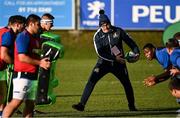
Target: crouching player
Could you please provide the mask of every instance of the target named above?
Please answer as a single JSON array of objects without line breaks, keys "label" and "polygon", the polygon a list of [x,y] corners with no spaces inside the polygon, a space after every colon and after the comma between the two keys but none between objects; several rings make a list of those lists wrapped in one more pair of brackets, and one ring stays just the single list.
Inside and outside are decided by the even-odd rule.
[{"label": "crouching player", "polygon": [[3,117],[8,117],[12,116],[13,112],[20,106],[23,101],[25,102],[25,106],[23,112],[23,116],[26,117],[32,117],[33,115],[34,103],[36,91],[37,87],[34,87],[33,84],[37,79],[37,72],[38,66],[43,67],[41,68],[47,69],[50,67],[50,63],[47,58],[41,59],[40,61],[39,56],[39,55],[35,53],[37,51],[34,51],[40,49],[39,39],[33,36],[39,32],[40,24],[40,20],[41,20],[39,16],[32,14],[28,16],[26,23],[26,29],[18,35],[15,42],[15,46],[14,57],[15,57],[14,64],[13,83],[13,98],[10,103],[6,106],[3,112]]},{"label": "crouching player", "polygon": [[174,68],[170,69],[170,73],[173,79],[170,81],[169,85],[170,91],[173,96],[177,98],[180,98],[180,51],[179,47],[177,48],[175,48],[171,54],[170,56],[170,60],[173,66],[173,67]]},{"label": "crouching player", "polygon": [[171,67],[170,58],[169,60],[169,55],[166,48],[156,48],[153,44],[149,43],[147,44],[143,47],[144,54],[146,58],[150,61],[154,60],[153,59],[157,60],[162,67],[163,67],[164,71],[164,72],[161,73],[161,74],[149,76],[144,80],[144,84],[147,86],[152,86],[160,82],[162,82],[170,78],[170,75],[169,70]]},{"label": "crouching player", "polygon": [[[161,76],[151,76],[146,79],[145,80],[144,82],[146,86],[152,86],[167,79],[171,77],[171,80],[169,84],[170,92],[171,90],[172,95],[178,98],[180,98],[180,92],[179,88],[180,80],[180,51],[178,43],[176,39],[174,38],[170,38],[166,44],[166,48],[163,49],[167,51],[163,51],[165,52],[160,55],[160,56],[164,58],[159,58],[163,60],[159,62],[164,62],[161,64],[165,64],[165,62],[169,62],[166,64],[168,64],[170,68],[164,72],[165,74]],[[145,47],[144,49],[144,53],[147,58],[153,56],[150,56],[150,52],[153,54],[151,55],[155,55],[155,54],[152,53],[154,52],[147,49],[149,48]],[[167,54],[166,59],[163,55]],[[158,57],[156,52],[156,57],[156,58]],[[179,100],[178,101],[179,103]]]},{"label": "crouching player", "polygon": [[169,88],[172,95],[173,96],[177,98],[180,98],[180,79],[172,79],[169,84]]},{"label": "crouching player", "polygon": [[151,76],[147,77],[144,81],[144,84],[147,86],[152,86],[156,84],[164,81],[170,78],[171,76],[172,78],[172,74],[170,74],[170,68],[171,70],[173,65],[174,67],[174,65],[171,58],[174,56],[175,52],[178,52],[179,48],[178,50],[179,45],[176,37],[174,38],[170,38],[166,43],[166,47],[162,48],[156,48],[151,44],[150,43],[146,44],[143,48],[144,54],[147,59],[151,61],[151,60],[156,59],[163,68],[164,70],[164,72],[156,76]]}]

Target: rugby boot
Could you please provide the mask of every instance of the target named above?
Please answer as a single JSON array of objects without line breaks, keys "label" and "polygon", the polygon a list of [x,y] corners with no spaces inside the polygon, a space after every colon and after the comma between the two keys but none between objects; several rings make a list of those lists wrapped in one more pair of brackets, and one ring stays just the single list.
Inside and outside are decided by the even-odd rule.
[{"label": "rugby boot", "polygon": [[129,107],[129,111],[138,111],[134,105],[132,106],[127,106]]},{"label": "rugby boot", "polygon": [[72,108],[77,110],[80,111],[84,111],[84,107],[86,107],[81,103],[76,104],[72,105]]}]

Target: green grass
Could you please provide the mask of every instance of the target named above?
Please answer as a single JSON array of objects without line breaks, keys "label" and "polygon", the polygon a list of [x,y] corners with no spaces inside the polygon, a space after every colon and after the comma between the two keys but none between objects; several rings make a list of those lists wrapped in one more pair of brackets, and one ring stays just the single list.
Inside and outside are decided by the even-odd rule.
[{"label": "green grass", "polygon": [[[95,31],[82,31],[76,34],[73,34],[68,31],[53,31],[56,33],[61,35],[62,39],[62,43],[65,47],[65,53],[64,58],[58,61],[57,66],[56,75],[60,83],[58,87],[54,89],[54,90],[57,95],[57,100],[55,104],[47,106],[36,106],[36,109],[46,112],[46,114],[38,114],[34,116],[41,117],[54,117],[81,117],[79,116],[88,117],[94,116],[125,117],[129,117],[133,116],[140,117],[176,117],[177,114],[175,112],[179,106],[176,102],[175,98],[171,96],[168,87],[168,80],[158,85],[148,88],[143,85],[143,80],[148,76],[153,74],[157,74],[163,71],[159,64],[155,61],[151,62],[147,62],[142,55],[140,60],[136,63],[131,64],[127,63],[130,78],[134,91],[135,95],[136,105],[139,111],[135,112],[129,112],[128,110],[126,97],[123,88],[121,84],[112,74],[108,74],[99,81],[95,87],[93,92],[88,101],[84,112],[78,112],[71,108],[72,104],[78,103],[81,97],[82,93],[92,69],[96,62],[96,54],[94,50],[93,45],[92,38]],[[128,33],[135,39],[141,50],[144,44],[148,42],[154,43],[157,46],[161,46],[161,42],[162,32],[150,31],[136,31]],[[126,45],[125,47],[126,51],[127,49]]]},{"label": "green grass", "polygon": [[79,102],[81,95],[93,67],[96,62],[96,59],[82,59],[84,60],[76,59],[63,59],[58,61],[57,68],[57,76],[59,79],[60,83],[58,87],[54,89],[57,95],[57,100],[55,104],[47,106],[41,107],[43,106],[37,106],[36,109],[46,112],[47,114],[39,114],[35,115],[40,117],[44,116],[59,117],[61,116],[66,117],[71,116],[69,117],[92,116],[105,116],[114,117],[112,116],[127,117],[133,116],[140,117],[146,117],[159,116],[163,117],[172,116],[176,116],[175,112],[179,106],[176,102],[175,98],[170,95],[168,88],[168,81],[162,83],[158,85],[154,86],[150,88],[145,87],[142,82],[145,77],[152,74],[157,74],[162,71],[161,67],[154,61],[149,63],[145,60],[141,60],[136,63],[132,64],[127,63],[128,68],[131,82],[134,89],[135,97],[136,101],[136,105],[139,111],[135,112],[128,112],[127,102],[123,88],[119,81],[111,74],[109,74],[102,78],[97,84],[87,104],[84,112],[78,112],[71,108],[72,104]]}]

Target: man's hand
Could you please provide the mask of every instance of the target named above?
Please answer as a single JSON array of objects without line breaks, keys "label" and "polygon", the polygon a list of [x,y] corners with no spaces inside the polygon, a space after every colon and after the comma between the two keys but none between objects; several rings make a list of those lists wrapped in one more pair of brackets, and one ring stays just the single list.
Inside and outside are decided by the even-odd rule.
[{"label": "man's hand", "polygon": [[144,80],[143,82],[145,86],[150,87],[156,84],[155,80],[156,78],[156,77],[152,75],[153,76],[150,76],[145,79]]},{"label": "man's hand", "polygon": [[175,76],[175,75],[179,75],[180,73],[180,71],[178,69],[174,68],[172,69],[170,69],[170,75]]},{"label": "man's hand", "polygon": [[138,53],[135,54],[135,59],[138,60],[139,60],[140,54]]},{"label": "man's hand", "polygon": [[124,64],[126,62],[124,58],[122,58],[122,55],[117,55],[116,57],[116,61],[122,64]]},{"label": "man's hand", "polygon": [[40,65],[38,65],[46,70],[48,70],[48,68],[49,68],[51,64],[49,60],[49,58],[44,58],[40,60]]}]

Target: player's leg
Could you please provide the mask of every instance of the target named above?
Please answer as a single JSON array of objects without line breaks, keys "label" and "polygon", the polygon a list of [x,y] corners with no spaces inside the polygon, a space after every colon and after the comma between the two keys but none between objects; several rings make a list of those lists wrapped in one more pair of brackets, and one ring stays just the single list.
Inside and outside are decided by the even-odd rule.
[{"label": "player's leg", "polygon": [[113,69],[112,72],[120,81],[122,84],[124,88],[128,102],[128,106],[130,111],[137,111],[137,109],[135,107],[135,102],[133,89],[131,83],[129,79],[127,67],[126,69],[126,65],[119,64],[115,64]]},{"label": "player's leg", "polygon": [[25,104],[23,112],[23,116],[26,117],[33,117],[34,113],[35,101],[37,93],[37,80],[28,80],[28,85],[27,89],[28,87],[26,94],[25,99],[24,97],[25,101]]},{"label": "player's leg", "polygon": [[[6,74],[7,84],[7,90],[8,88],[7,93],[7,97],[6,104],[10,103],[10,102],[13,98],[13,82],[12,78],[13,80],[12,74],[13,76],[13,70],[14,66],[11,64],[9,64],[6,70]],[[22,112],[18,109],[16,109],[15,113],[18,114],[22,114]]]},{"label": "player's leg", "polygon": [[104,66],[106,65],[100,64],[96,64],[96,65],[93,70],[85,87],[82,95],[80,103],[72,105],[73,108],[79,111],[84,111],[84,108],[89,98],[89,97],[91,94],[95,86],[98,81],[99,80],[106,74],[108,73],[108,67]]},{"label": "player's leg", "polygon": [[33,112],[34,108],[35,105],[33,100],[25,100],[25,106],[23,112],[23,117],[33,117],[33,113],[34,111]]},{"label": "player's leg", "polygon": [[29,85],[29,80],[24,78],[21,78],[19,75],[18,78],[15,78],[17,77],[13,78],[13,98],[10,102],[5,108],[3,112],[3,117],[10,117],[14,112],[21,104],[23,102],[24,98],[26,95]]},{"label": "player's leg", "polygon": [[2,113],[4,108],[6,104],[7,89],[7,83],[5,77],[5,72],[4,71],[0,71],[0,116],[2,116]]},{"label": "player's leg", "polygon": [[2,116],[2,113],[6,103],[7,89],[7,85],[6,80],[0,80],[0,116]]},{"label": "player's leg", "polygon": [[22,100],[14,99],[14,97],[8,105],[7,105],[3,111],[3,115],[2,115],[4,118],[9,117],[11,117],[14,112],[20,105],[23,101]]}]

